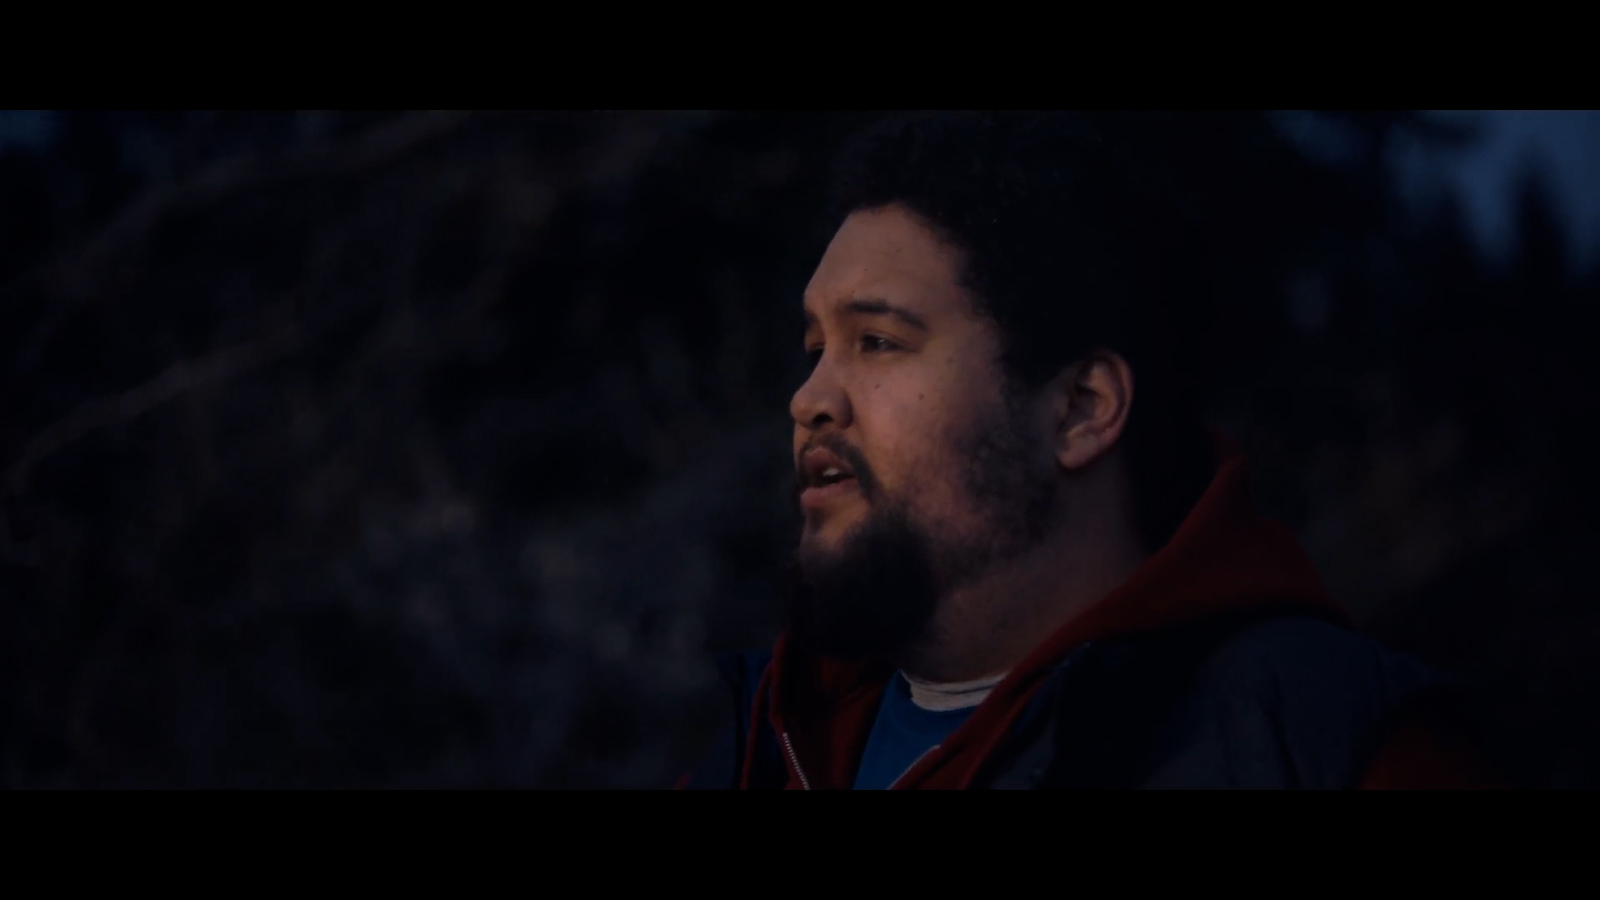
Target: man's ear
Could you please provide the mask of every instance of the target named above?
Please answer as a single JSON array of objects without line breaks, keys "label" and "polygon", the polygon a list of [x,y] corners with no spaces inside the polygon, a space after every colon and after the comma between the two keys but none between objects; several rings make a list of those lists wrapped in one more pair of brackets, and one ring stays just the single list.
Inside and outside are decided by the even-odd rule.
[{"label": "man's ear", "polygon": [[1096,351],[1064,370],[1051,385],[1056,419],[1055,456],[1060,465],[1067,470],[1082,469],[1111,450],[1124,431],[1134,395],[1133,371],[1124,358],[1112,351]]}]

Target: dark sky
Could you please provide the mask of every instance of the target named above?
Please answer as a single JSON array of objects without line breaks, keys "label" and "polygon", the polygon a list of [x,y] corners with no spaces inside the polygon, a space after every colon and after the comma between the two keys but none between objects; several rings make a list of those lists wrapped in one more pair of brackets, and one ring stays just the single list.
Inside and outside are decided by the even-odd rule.
[{"label": "dark sky", "polygon": [[1520,177],[1531,168],[1541,169],[1554,189],[1558,211],[1567,219],[1575,263],[1584,268],[1600,263],[1600,111],[1488,111],[1480,113],[1439,113],[1475,117],[1483,129],[1483,139],[1469,151],[1456,154],[1401,154],[1395,163],[1406,184],[1422,193],[1432,181],[1442,182],[1457,193],[1482,248],[1493,258],[1503,259],[1512,251],[1512,209]]}]

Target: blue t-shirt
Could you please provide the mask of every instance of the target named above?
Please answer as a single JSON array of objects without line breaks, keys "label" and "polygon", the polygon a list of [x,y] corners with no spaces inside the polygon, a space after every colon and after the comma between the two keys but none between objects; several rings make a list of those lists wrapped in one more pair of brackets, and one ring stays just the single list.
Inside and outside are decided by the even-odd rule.
[{"label": "blue t-shirt", "polygon": [[976,707],[946,711],[928,711],[912,703],[909,683],[897,671],[886,688],[857,772],[854,790],[886,790],[907,771],[926,753],[938,745],[968,718]]}]

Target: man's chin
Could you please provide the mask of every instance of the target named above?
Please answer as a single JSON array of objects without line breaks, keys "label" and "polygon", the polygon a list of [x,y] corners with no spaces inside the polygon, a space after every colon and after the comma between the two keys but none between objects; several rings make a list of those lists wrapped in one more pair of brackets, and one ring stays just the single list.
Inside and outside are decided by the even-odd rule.
[{"label": "man's chin", "polygon": [[849,549],[860,530],[860,524],[855,518],[839,514],[833,514],[816,520],[808,519],[801,535],[798,547],[801,556],[808,559],[832,560],[842,557]]},{"label": "man's chin", "polygon": [[891,653],[922,633],[931,619],[936,595],[927,543],[899,517],[882,516],[849,524],[835,519],[804,530],[794,561],[789,613],[790,634],[799,646],[824,656],[842,660],[859,660]]}]

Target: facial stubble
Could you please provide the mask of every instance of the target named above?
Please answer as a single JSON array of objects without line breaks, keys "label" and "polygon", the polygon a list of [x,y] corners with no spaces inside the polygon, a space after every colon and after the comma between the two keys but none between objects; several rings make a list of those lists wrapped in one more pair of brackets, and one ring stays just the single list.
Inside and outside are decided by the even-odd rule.
[{"label": "facial stubble", "polygon": [[905,498],[886,491],[861,454],[839,440],[822,442],[852,465],[868,514],[830,551],[803,540],[791,563],[787,630],[796,647],[826,657],[849,661],[903,656],[929,636],[942,600],[953,590],[1036,545],[1046,533],[1058,486],[1056,474],[1036,456],[1039,444],[1019,403],[1007,403],[997,418],[972,430],[955,444],[963,496],[973,511],[975,527],[957,535],[920,519]]}]

